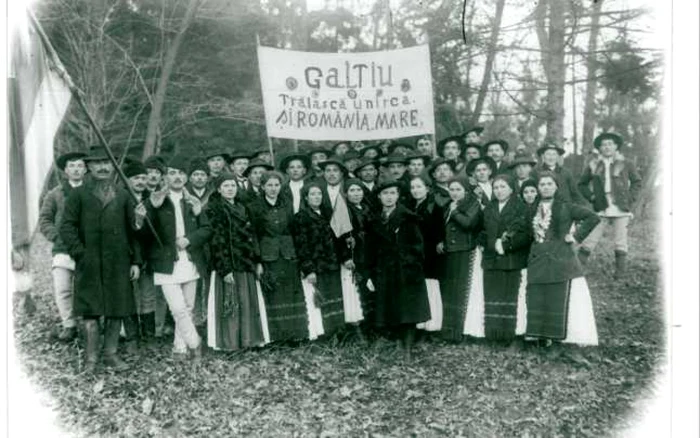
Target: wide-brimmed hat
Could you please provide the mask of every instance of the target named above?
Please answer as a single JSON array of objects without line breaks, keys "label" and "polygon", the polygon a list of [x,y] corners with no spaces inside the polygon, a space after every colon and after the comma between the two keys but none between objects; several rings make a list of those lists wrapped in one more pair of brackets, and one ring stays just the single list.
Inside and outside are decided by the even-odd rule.
[{"label": "wide-brimmed hat", "polygon": [[401,153],[394,153],[390,154],[382,161],[381,165],[383,166],[387,166],[392,163],[398,163],[407,164],[407,155],[399,154]]},{"label": "wide-brimmed hat", "polygon": [[233,163],[236,159],[242,159],[242,158],[250,160],[251,156],[249,152],[241,150],[235,151],[235,150],[229,153],[229,163]]},{"label": "wide-brimmed hat", "polygon": [[537,163],[536,159],[529,154],[525,153],[519,153],[521,154],[516,154],[513,160],[508,167],[511,169],[516,167],[517,165],[524,164],[529,164],[534,167]]},{"label": "wide-brimmed hat", "polygon": [[444,164],[448,165],[452,168],[453,172],[456,171],[456,164],[455,162],[451,160],[447,160],[441,157],[439,157],[432,161],[432,162],[429,168],[429,172],[428,173],[432,176],[437,168],[438,167]]},{"label": "wide-brimmed hat", "polygon": [[358,166],[356,167],[355,172],[356,174],[361,171],[364,167],[371,166],[369,165],[374,166],[377,171],[379,168],[379,163],[377,159],[365,158],[363,158]]},{"label": "wide-brimmed hat", "polygon": [[554,143],[552,142],[547,142],[541,147],[537,149],[537,154],[538,156],[542,156],[547,150],[556,150],[559,155],[563,155],[565,154],[565,150]]},{"label": "wide-brimmed hat", "polygon": [[265,161],[256,157],[249,162],[248,166],[243,173],[243,176],[247,177],[248,175],[252,170],[253,169],[257,167],[262,167],[269,171],[274,169],[274,167]]},{"label": "wide-brimmed hat", "polygon": [[471,175],[475,170],[477,166],[482,163],[486,163],[490,167],[492,175],[494,175],[496,171],[496,163],[491,157],[485,156],[484,157],[476,158],[472,160],[467,164],[466,171],[466,175]]},{"label": "wide-brimmed hat", "polygon": [[124,175],[128,178],[138,175],[147,175],[147,168],[142,162],[134,160],[130,160],[123,168]]},{"label": "wide-brimmed hat", "polygon": [[367,150],[373,150],[377,151],[378,155],[378,157],[382,157],[383,153],[381,146],[378,144],[371,144],[373,145],[364,146],[366,147],[362,148],[360,152],[363,157]]},{"label": "wide-brimmed hat", "polygon": [[453,141],[459,145],[460,151],[460,156],[462,156],[466,149],[466,144],[461,136],[451,136],[440,140],[437,145],[437,154],[442,157],[444,156],[444,149],[446,144]]},{"label": "wide-brimmed hat", "polygon": [[482,147],[482,151],[485,153],[487,152],[490,145],[494,144],[498,144],[503,150],[505,154],[508,151],[509,145],[507,141],[500,139],[496,140],[491,140],[485,143]]},{"label": "wide-brimmed hat", "polygon": [[397,148],[401,147],[409,150],[410,151],[414,151],[415,149],[416,148],[412,145],[407,143],[402,143],[398,142],[394,143],[392,142],[388,147],[387,149],[389,153],[389,154],[393,154]]},{"label": "wide-brimmed hat", "polygon": [[204,157],[207,161],[208,160],[214,157],[221,156],[226,162],[230,162],[230,156],[228,152],[224,149],[220,148],[221,149],[214,149],[205,153]]},{"label": "wide-brimmed hat", "polygon": [[282,158],[280,162],[279,168],[282,172],[286,172],[287,168],[292,161],[296,160],[300,160],[304,165],[306,169],[309,169],[311,165],[309,155],[301,153],[290,153]]},{"label": "wide-brimmed hat", "polygon": [[405,157],[406,159],[406,163],[409,164],[411,160],[418,159],[422,159],[426,167],[430,165],[432,158],[430,155],[426,154],[417,151],[413,151],[415,152],[409,154]]},{"label": "wide-brimmed hat", "polygon": [[68,152],[61,155],[56,159],[56,165],[59,170],[64,170],[68,161],[74,161],[82,159],[87,155],[83,152],[74,151],[72,152]]},{"label": "wide-brimmed hat", "polygon": [[475,132],[480,135],[484,130],[484,127],[480,126],[476,126],[469,128],[469,129],[460,135],[460,137],[464,138],[465,137],[471,132]]},{"label": "wide-brimmed hat", "polygon": [[100,145],[94,145],[89,148],[88,152],[83,158],[83,162],[96,161],[109,160],[107,153],[104,148]]},{"label": "wide-brimmed hat", "polygon": [[608,139],[612,139],[619,149],[623,144],[623,137],[618,134],[610,132],[606,132],[598,135],[594,140],[594,148],[599,149],[601,145],[603,140]]},{"label": "wide-brimmed hat", "polygon": [[465,148],[465,152],[469,149],[477,149],[479,152],[480,156],[483,155],[484,155],[484,151],[481,145],[476,143],[466,143]]},{"label": "wide-brimmed hat", "polygon": [[347,175],[349,171],[340,157],[334,156],[332,156],[327,159],[319,163],[318,164],[321,169],[325,169],[325,167],[331,164],[335,164],[339,166],[339,167],[343,173]]}]

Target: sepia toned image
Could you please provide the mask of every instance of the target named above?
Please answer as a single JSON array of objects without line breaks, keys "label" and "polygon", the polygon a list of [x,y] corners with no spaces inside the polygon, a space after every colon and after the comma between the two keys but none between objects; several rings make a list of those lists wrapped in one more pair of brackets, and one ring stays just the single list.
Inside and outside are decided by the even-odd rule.
[{"label": "sepia toned image", "polygon": [[[667,179],[662,118],[669,91],[663,86],[668,67],[658,8],[649,0],[42,0],[10,6],[8,18],[8,129],[11,256],[11,334],[19,375],[29,384],[9,392],[9,404],[22,391],[37,395],[53,436],[184,437],[249,436],[390,437],[416,436],[511,437],[628,436],[646,418],[648,404],[659,397],[669,355],[662,217]],[[35,430],[27,423],[9,428],[18,435]]]}]

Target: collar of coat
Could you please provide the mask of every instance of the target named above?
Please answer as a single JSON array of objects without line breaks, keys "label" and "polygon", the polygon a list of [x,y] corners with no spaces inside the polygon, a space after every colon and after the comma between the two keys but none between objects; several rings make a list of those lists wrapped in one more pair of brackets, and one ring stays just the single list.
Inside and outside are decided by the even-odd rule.
[{"label": "collar of coat", "polygon": [[[625,161],[623,159],[619,159],[615,158],[611,165],[611,175],[616,177],[620,175],[623,170],[625,165]],[[600,159],[597,164],[595,174],[601,176],[602,179],[605,175],[605,163],[603,159]]]},{"label": "collar of coat", "polygon": [[401,224],[408,220],[412,220],[417,217],[401,204],[397,204],[396,208],[392,212],[385,223],[383,219],[383,211],[378,215],[377,220],[380,227],[379,229],[383,231],[378,234],[388,240],[394,241],[396,233],[399,231]]}]

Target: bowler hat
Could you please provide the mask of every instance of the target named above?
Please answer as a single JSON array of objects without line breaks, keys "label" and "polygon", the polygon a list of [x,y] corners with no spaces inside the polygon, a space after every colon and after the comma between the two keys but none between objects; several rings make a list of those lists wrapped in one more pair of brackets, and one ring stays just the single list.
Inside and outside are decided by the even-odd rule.
[{"label": "bowler hat", "polygon": [[487,152],[490,145],[495,144],[499,144],[504,152],[504,153],[508,151],[509,145],[507,141],[500,139],[496,140],[492,140],[485,143],[482,148],[482,151]]},{"label": "bowler hat", "polygon": [[603,140],[608,139],[613,140],[619,149],[623,143],[623,138],[618,134],[610,132],[606,132],[598,135],[594,140],[594,148],[599,149],[601,145]]},{"label": "bowler hat", "polygon": [[254,168],[258,167],[262,167],[269,171],[274,169],[274,166],[271,165],[265,161],[258,158],[256,158],[250,161],[248,166],[243,173],[243,176],[247,177],[248,175],[252,170]]},{"label": "bowler hat", "polygon": [[556,150],[559,155],[563,155],[565,154],[565,150],[557,145],[551,142],[547,142],[541,147],[537,149],[537,154],[538,156],[542,156],[547,150]]},{"label": "bowler hat", "polygon": [[347,175],[349,172],[347,168],[340,157],[334,156],[332,156],[327,159],[319,163],[318,164],[321,169],[325,169],[325,167],[331,164],[335,164],[338,165],[342,172]]},{"label": "bowler hat", "polygon": [[57,158],[56,163],[57,168],[61,170],[65,170],[66,165],[68,161],[74,161],[82,159],[87,155],[83,152],[74,151],[72,152],[68,152],[63,154]]},{"label": "bowler hat", "polygon": [[470,161],[467,165],[466,170],[466,174],[469,175],[473,174],[478,164],[485,163],[490,167],[492,175],[495,175],[496,169],[496,163],[491,157],[485,156],[483,157],[477,158]]},{"label": "bowler hat", "polygon": [[282,172],[286,172],[287,168],[292,161],[297,160],[301,160],[307,170],[310,166],[310,162],[308,154],[296,153],[292,153],[283,157],[280,163],[279,168]]},{"label": "bowler hat", "polygon": [[89,161],[97,161],[110,160],[103,146],[99,145],[94,145],[89,148],[88,153],[82,158],[86,163]]},{"label": "bowler hat", "polygon": [[123,167],[123,171],[124,175],[128,178],[138,175],[147,175],[147,171],[146,167],[142,162],[133,160],[135,161],[131,161]]},{"label": "bowler hat", "polygon": [[512,169],[521,164],[529,164],[534,167],[538,162],[529,154],[525,153],[520,153],[515,155],[514,159],[508,167]]},{"label": "bowler hat", "polygon": [[444,149],[447,143],[452,142],[456,142],[460,149],[460,156],[462,156],[466,149],[466,144],[461,136],[451,136],[440,140],[437,145],[437,152],[439,156],[444,157]]}]

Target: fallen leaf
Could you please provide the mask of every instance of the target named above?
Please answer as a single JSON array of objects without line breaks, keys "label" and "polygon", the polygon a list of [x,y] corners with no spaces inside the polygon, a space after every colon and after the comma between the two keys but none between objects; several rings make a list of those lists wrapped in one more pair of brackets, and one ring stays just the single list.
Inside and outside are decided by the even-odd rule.
[{"label": "fallen leaf", "polygon": [[143,400],[141,407],[142,413],[145,415],[150,415],[153,409],[154,405],[154,401],[147,397],[147,398]]},{"label": "fallen leaf", "polygon": [[99,393],[104,389],[104,385],[105,383],[103,379],[100,379],[93,385],[92,390],[94,394],[98,394]]}]

